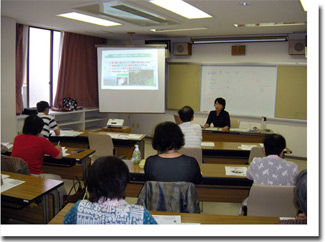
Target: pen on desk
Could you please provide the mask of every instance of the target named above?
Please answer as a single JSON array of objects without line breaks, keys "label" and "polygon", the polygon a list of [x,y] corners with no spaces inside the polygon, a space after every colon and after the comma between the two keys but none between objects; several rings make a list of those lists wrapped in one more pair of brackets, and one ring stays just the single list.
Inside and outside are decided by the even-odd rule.
[{"label": "pen on desk", "polygon": [[60,141],[59,141],[57,145],[60,145]]}]

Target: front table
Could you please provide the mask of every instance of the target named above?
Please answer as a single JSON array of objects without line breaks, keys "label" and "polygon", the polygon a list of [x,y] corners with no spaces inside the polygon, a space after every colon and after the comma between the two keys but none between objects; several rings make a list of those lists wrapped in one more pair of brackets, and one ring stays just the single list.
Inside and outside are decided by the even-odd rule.
[{"label": "front table", "polygon": [[[281,220],[277,217],[265,217],[243,216],[221,215],[204,214],[184,213],[176,213],[157,211],[149,211],[152,215],[173,216],[181,216],[181,223],[210,224],[276,224]],[[51,220],[49,224],[63,224],[65,214],[71,209],[74,204],[73,203],[69,203]]]}]

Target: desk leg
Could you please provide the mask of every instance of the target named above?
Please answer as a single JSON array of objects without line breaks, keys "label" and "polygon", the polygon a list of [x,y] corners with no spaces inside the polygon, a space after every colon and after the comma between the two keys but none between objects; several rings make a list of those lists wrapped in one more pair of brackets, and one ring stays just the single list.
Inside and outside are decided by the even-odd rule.
[{"label": "desk leg", "polygon": [[144,157],[144,148],[145,144],[144,146],[144,140],[140,140],[142,141],[137,141],[136,144],[138,144],[139,149],[141,152],[141,159],[145,158]]},{"label": "desk leg", "polygon": [[44,224],[48,224],[49,220],[49,203],[48,194],[44,195],[42,198],[43,214],[43,218]]},{"label": "desk leg", "polygon": [[84,184],[86,187],[86,180],[88,172],[88,162],[87,162],[89,157],[85,157],[79,161],[81,162],[81,163],[83,167],[83,176]]}]

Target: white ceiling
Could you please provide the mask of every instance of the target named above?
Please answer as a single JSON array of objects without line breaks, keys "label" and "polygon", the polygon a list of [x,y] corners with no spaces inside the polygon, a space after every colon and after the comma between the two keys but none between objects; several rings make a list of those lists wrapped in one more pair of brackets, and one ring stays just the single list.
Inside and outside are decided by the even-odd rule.
[{"label": "white ceiling", "polygon": [[[97,4],[104,2],[109,2],[112,0],[100,1],[70,0],[1,0],[1,15],[5,17],[16,19],[17,23],[46,28],[101,37],[114,40],[129,40],[128,32],[135,32],[132,39],[148,39],[184,37],[229,36],[271,34],[282,34],[303,33],[307,33],[307,26],[275,27],[243,28],[235,28],[232,24],[274,22],[307,22],[307,16],[302,7],[299,0],[248,0],[250,6],[244,6],[240,5],[241,0],[184,0],[194,6],[195,6],[213,16],[213,18],[204,19],[190,20],[165,10],[151,3],[147,0],[119,0],[124,3],[158,15],[179,23],[179,24],[160,26],[141,26],[107,17],[107,19],[122,23],[122,26],[104,27],[55,16],[58,14],[72,11],[76,8],[86,5]],[[158,33],[151,32],[150,29],[155,28],[178,28],[193,28],[196,27],[206,27],[207,30]]]}]

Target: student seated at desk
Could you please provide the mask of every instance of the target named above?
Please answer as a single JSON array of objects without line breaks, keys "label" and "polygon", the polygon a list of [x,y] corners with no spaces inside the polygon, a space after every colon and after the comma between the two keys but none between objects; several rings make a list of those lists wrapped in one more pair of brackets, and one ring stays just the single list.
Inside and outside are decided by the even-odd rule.
[{"label": "student seated at desk", "polygon": [[53,130],[56,135],[60,135],[60,128],[57,124],[56,120],[50,115],[49,114],[49,109],[52,107],[50,107],[48,102],[44,101],[41,101],[37,103],[37,106],[38,116],[41,117],[44,123],[43,129],[41,133],[45,138],[49,139],[50,134],[50,130]]},{"label": "student seated at desk", "polygon": [[[11,156],[16,157],[22,158],[27,164],[30,172],[32,176],[36,176],[38,177],[58,180],[62,180],[60,176],[52,174],[44,174],[42,168],[44,157],[44,155],[48,155],[56,159],[62,159],[62,149],[60,145],[55,146],[47,139],[41,136],[41,132],[43,128],[44,123],[42,119],[36,115],[30,115],[25,119],[23,129],[23,134],[19,135],[15,137],[12,151]],[[58,190],[60,194],[59,198],[60,203],[59,207],[63,207],[63,196],[67,193],[62,185]],[[53,192],[54,199],[57,200],[57,193]],[[58,212],[58,207],[56,206],[56,212]]]},{"label": "student seated at desk", "polygon": [[210,111],[208,118],[205,125],[204,124],[203,129],[210,127],[210,124],[213,123],[214,127],[221,127],[222,129],[222,131],[228,131],[230,128],[230,117],[228,112],[226,110],[225,112],[226,100],[220,97],[218,98],[216,98],[214,103],[215,109],[215,111]]},{"label": "student seated at desk", "polygon": [[194,118],[194,113],[193,109],[189,106],[184,106],[183,108],[178,111],[179,116],[181,123],[179,126],[181,129],[184,135],[185,144],[184,147],[194,147],[201,148],[202,134],[202,129],[200,125],[191,122]]},{"label": "student seated at desk", "polygon": [[25,119],[23,129],[23,134],[19,135],[15,137],[12,151],[11,156],[16,157],[22,158],[28,165],[29,170],[32,175],[37,176],[44,177],[42,169],[44,155],[49,155],[56,159],[62,159],[62,149],[60,145],[54,146],[50,141],[43,137],[41,137],[41,132],[43,128],[44,123],[42,119],[36,115],[30,115]]},{"label": "student seated at desk", "polygon": [[143,207],[139,205],[129,205],[125,200],[125,189],[129,180],[129,171],[127,165],[119,158],[113,156],[99,157],[89,169],[87,180],[89,196],[89,200],[81,200],[76,203],[65,216],[64,224],[157,224],[157,223],[150,213]]},{"label": "student seated at desk", "polygon": [[152,147],[160,153],[147,158],[144,166],[145,176],[147,180],[162,181],[182,181],[196,183],[200,183],[202,179],[200,168],[195,158],[184,155],[179,153],[178,151],[184,144],[184,136],[181,130],[178,125],[172,122],[166,122],[158,124],[155,130],[154,135],[152,143]]},{"label": "student seated at desk", "polygon": [[[276,134],[267,135],[264,141],[264,152],[266,155],[266,157],[255,157],[248,168],[246,174],[247,179],[253,180],[254,184],[274,185],[293,186],[295,182],[296,177],[298,174],[298,166],[294,163],[283,159],[284,150],[286,146],[286,142],[283,136]],[[243,207],[247,206],[247,197],[243,202]]]}]

